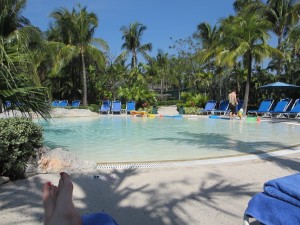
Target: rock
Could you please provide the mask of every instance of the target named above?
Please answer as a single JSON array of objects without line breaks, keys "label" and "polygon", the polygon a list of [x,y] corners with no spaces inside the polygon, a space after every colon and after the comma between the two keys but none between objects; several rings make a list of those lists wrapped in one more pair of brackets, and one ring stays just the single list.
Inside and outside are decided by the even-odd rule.
[{"label": "rock", "polygon": [[[50,114],[52,118],[74,117],[90,117],[99,116],[98,114],[87,109],[75,109],[57,108],[53,108]],[[26,116],[24,117],[29,117],[28,114],[22,114],[19,110],[11,111],[10,110],[0,114],[0,118],[19,117]],[[32,118],[37,118],[40,117],[35,114],[31,114]]]},{"label": "rock", "polygon": [[78,157],[67,151],[61,148],[57,148],[52,150],[48,151],[44,154],[43,154],[38,162],[38,166],[37,171],[39,173],[54,173],[64,171],[77,170],[77,171],[89,169],[93,169],[97,167],[97,164],[94,162],[79,159]]},{"label": "rock", "polygon": [[51,117],[55,118],[68,117],[86,117],[99,116],[98,114],[89,110],[85,109],[72,109],[58,108],[54,108],[51,112]]},{"label": "rock", "polygon": [[63,171],[75,171],[73,170],[79,171],[89,169],[95,169],[98,165],[94,162],[89,161],[80,159],[75,155],[68,151],[62,148],[51,149],[45,146],[36,150],[36,156],[31,158],[28,163],[25,173],[26,177],[38,174],[39,173],[55,173]]},{"label": "rock", "polygon": [[50,151],[50,148],[44,146],[38,149],[35,149],[36,152],[34,157],[31,157],[28,162],[27,165],[25,172],[25,177],[27,177],[35,175],[38,173],[39,160],[41,159],[42,155],[48,153],[46,152]]},{"label": "rock", "polygon": [[0,175],[0,185],[9,181],[9,178],[7,177],[1,177]]}]

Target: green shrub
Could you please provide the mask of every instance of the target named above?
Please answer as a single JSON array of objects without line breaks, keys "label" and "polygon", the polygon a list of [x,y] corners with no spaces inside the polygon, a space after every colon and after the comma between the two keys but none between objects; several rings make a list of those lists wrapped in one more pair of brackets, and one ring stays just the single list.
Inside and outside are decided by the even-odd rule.
[{"label": "green shrub", "polygon": [[5,119],[0,119],[0,176],[7,176],[13,180],[23,178],[25,174],[26,165],[31,156],[35,156],[35,148],[41,147],[43,138],[42,133],[42,128],[34,123],[30,119],[20,118],[9,118]]},{"label": "green shrub", "polygon": [[[86,107],[84,108],[87,109],[88,109],[93,112],[97,112],[98,114],[100,107],[100,106],[96,104],[91,104]],[[80,106],[79,108],[81,108]]]},{"label": "green shrub", "polygon": [[197,107],[184,107],[184,110],[185,114],[192,115],[198,115],[199,113],[199,108]]},{"label": "green shrub", "polygon": [[185,101],[185,102],[184,106],[189,107],[196,107],[194,106],[202,107],[206,103],[208,99],[207,96],[200,94],[196,94],[189,92],[182,92],[181,97],[181,99]]},{"label": "green shrub", "polygon": [[157,104],[159,106],[166,106],[173,105],[177,105],[181,104],[182,106],[183,102],[182,100],[168,100],[166,101],[158,101]]}]

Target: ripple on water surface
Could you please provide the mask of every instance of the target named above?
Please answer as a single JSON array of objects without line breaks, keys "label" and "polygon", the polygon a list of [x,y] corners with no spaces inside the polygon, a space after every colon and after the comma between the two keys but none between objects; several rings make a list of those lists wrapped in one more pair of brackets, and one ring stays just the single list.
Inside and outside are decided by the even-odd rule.
[{"label": "ripple on water surface", "polygon": [[44,143],[51,148],[58,147],[62,147],[76,154],[81,158],[98,162],[134,162],[151,161],[174,160],[185,160],[200,159],[214,157],[221,157],[246,153],[255,153],[286,149],[293,145],[298,145],[300,126],[277,123],[249,121],[242,121],[236,120],[232,121],[201,118],[196,119],[182,118],[143,118],[112,116],[102,116],[95,118],[79,118],[53,119],[48,123],[43,122],[41,123],[44,128]]}]

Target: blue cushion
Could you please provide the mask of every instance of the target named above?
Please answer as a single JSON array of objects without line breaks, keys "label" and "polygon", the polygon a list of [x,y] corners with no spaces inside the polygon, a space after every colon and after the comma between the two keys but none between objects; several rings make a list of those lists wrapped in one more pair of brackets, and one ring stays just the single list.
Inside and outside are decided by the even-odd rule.
[{"label": "blue cushion", "polygon": [[118,225],[116,221],[109,215],[105,213],[99,212],[100,213],[89,214],[81,216],[82,221],[82,225]]}]

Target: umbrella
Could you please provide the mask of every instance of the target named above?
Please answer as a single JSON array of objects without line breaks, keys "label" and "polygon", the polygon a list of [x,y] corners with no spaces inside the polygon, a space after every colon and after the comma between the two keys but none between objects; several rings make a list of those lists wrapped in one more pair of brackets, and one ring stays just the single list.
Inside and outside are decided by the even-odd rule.
[{"label": "umbrella", "polygon": [[295,85],[291,84],[289,84],[281,82],[277,82],[268,84],[258,87],[260,89],[295,89],[300,88],[300,86]]}]

